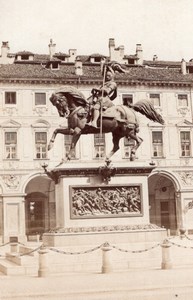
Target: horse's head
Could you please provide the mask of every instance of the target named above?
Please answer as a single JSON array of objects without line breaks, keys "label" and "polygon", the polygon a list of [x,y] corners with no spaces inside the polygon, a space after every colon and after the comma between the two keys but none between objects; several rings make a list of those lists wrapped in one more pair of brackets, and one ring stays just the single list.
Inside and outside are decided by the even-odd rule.
[{"label": "horse's head", "polygon": [[67,117],[69,115],[70,111],[69,111],[67,98],[61,93],[55,93],[57,94],[52,94],[52,96],[50,98],[51,103],[57,108],[58,112],[61,117]]}]

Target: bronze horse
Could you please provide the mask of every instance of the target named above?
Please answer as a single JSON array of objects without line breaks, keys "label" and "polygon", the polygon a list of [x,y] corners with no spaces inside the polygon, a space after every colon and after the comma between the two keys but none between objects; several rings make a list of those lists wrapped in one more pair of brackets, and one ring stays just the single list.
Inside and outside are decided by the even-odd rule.
[{"label": "bronze horse", "polygon": [[124,105],[117,105],[106,109],[102,114],[98,121],[99,128],[94,128],[88,124],[92,117],[92,102],[90,99],[86,100],[83,94],[76,88],[70,86],[66,86],[58,91],[50,97],[50,101],[57,109],[60,116],[68,118],[68,128],[59,128],[54,131],[48,146],[48,151],[52,148],[57,134],[59,133],[65,135],[72,135],[72,141],[69,153],[66,154],[67,160],[71,160],[71,156],[80,137],[83,134],[107,133],[112,132],[113,148],[110,153],[106,157],[108,160],[115,152],[119,150],[119,142],[121,138],[125,137],[128,139],[133,139],[135,142],[131,150],[130,159],[132,162],[135,158],[136,151],[143,141],[137,134],[139,131],[139,123],[135,111],[142,113],[151,120],[164,124],[164,120],[162,119],[161,115],[156,112],[152,104],[148,100],[138,101],[135,105],[131,105],[131,107]]}]

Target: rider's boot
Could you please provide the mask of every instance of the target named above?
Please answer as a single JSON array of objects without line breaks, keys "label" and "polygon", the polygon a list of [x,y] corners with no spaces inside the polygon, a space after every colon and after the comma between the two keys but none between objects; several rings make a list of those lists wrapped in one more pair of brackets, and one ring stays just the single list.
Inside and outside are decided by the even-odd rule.
[{"label": "rider's boot", "polygon": [[92,126],[96,128],[98,128],[97,125],[97,121],[99,117],[99,113],[100,114],[98,109],[94,109],[93,116],[93,121],[92,119],[91,126]]}]

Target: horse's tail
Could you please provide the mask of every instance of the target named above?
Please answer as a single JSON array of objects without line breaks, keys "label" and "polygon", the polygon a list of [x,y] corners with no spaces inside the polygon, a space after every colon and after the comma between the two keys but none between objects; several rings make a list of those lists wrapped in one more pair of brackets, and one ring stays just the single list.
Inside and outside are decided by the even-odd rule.
[{"label": "horse's tail", "polygon": [[165,123],[162,117],[159,113],[157,113],[153,105],[150,101],[145,100],[141,100],[141,101],[136,102],[132,107],[134,110],[144,115],[149,119],[155,122],[157,122],[163,125]]}]

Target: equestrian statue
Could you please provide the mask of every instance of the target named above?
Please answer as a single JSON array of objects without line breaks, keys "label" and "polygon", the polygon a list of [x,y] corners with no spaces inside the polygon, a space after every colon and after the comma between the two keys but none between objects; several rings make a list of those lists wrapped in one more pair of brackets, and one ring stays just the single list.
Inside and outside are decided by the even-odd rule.
[{"label": "equestrian statue", "polygon": [[104,63],[102,70],[103,78],[103,82],[101,87],[92,89],[91,95],[87,100],[85,97],[77,88],[70,86],[65,86],[54,93],[50,98],[51,103],[57,108],[60,117],[68,118],[68,128],[59,128],[54,131],[48,145],[48,151],[52,148],[57,134],[72,135],[72,140],[70,149],[66,156],[67,160],[71,159],[72,154],[79,139],[82,134],[112,133],[113,148],[110,153],[106,156],[106,160],[109,160],[112,155],[119,150],[119,142],[121,138],[133,139],[135,142],[131,148],[130,157],[131,162],[135,160],[136,151],[143,141],[138,135],[139,129],[139,124],[136,112],[138,112],[144,115],[149,119],[163,125],[164,121],[161,115],[157,113],[150,101],[144,100],[139,101],[134,104],[126,103],[122,105],[114,105],[113,101],[117,96],[117,85],[114,80],[115,72],[124,73],[128,72],[117,62]]}]

